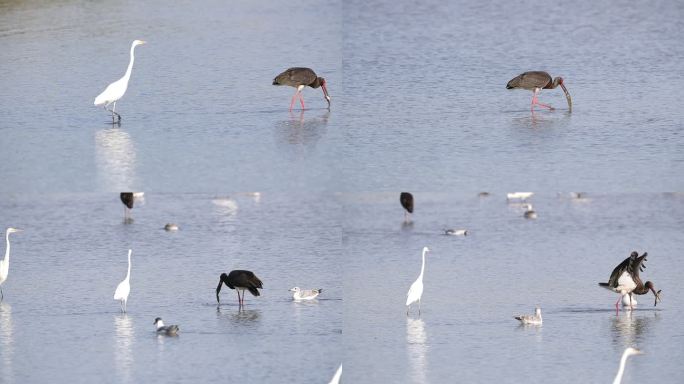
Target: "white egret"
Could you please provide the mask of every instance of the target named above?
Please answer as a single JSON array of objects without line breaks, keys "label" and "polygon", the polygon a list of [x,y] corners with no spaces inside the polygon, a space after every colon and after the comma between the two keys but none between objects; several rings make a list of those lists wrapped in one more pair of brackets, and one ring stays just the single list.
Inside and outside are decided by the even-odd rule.
[{"label": "white egret", "polygon": [[130,291],[130,283],[131,261],[131,255],[132,251],[130,248],[128,251],[128,269],[126,277],[124,280],[120,282],[115,291],[114,296],[114,300],[119,300],[121,305],[121,309],[125,314],[126,310],[127,301]]},{"label": "white egret", "polygon": [[524,201],[534,195],[534,193],[532,192],[510,192],[512,193],[507,193],[507,200],[513,200],[518,199],[522,201]]},{"label": "white egret", "polygon": [[162,335],[172,336],[176,336],[179,329],[178,325],[173,325],[165,326],[162,319],[159,317],[157,317],[154,322],[155,327],[156,325],[156,330],[157,334]]},{"label": "white egret", "polygon": [[423,280],[425,265],[425,257],[427,252],[430,251],[427,246],[423,248],[422,255],[422,265],[420,274],[418,278],[411,285],[407,294],[406,307],[407,305],[407,316],[408,316],[411,304],[418,302],[419,310],[419,316],[421,311],[420,307],[420,303],[423,291]]},{"label": "white egret", "polygon": [[339,384],[340,382],[341,377],[342,373],[342,364],[340,364],[340,365],[336,371],[336,372],[333,377],[329,383],[330,384]]},{"label": "white egret", "polygon": [[293,299],[297,301],[306,300],[312,300],[316,298],[322,291],[322,289],[303,290],[298,287],[294,287],[288,291],[293,292]]},{"label": "white egret", "polygon": [[[217,303],[220,303],[219,298],[219,294],[224,283],[227,286],[231,289],[235,289],[238,295],[239,303],[240,308],[244,305],[244,291],[247,290],[254,296],[260,296],[259,288],[263,288],[262,282],[253,272],[246,270],[232,270],[229,274],[223,273],[220,276],[220,280],[216,290]],[[240,295],[240,290],[242,290],[242,298]]]},{"label": "white egret", "polygon": [[[116,103],[125,93],[127,89],[131,74],[134,61],[134,51],[135,47],[146,43],[145,41],[139,40],[134,40],[130,49],[130,61],[124,76],[118,80],[108,85],[106,89],[101,94],[97,96],[94,102],[95,106],[104,105],[104,109],[112,113],[112,119],[113,123],[115,114],[118,118],[117,123],[120,123],[121,119],[121,115],[115,112]],[[111,110],[106,107],[113,103],[113,107]]]},{"label": "white egret", "polygon": [[10,233],[15,233],[20,232],[23,230],[10,227],[6,231],[6,250],[4,258],[0,263],[0,300],[4,299],[4,294],[1,287],[6,280],[8,276],[9,269],[10,255],[10,244],[9,237]]},{"label": "white egret", "polygon": [[514,316],[515,319],[520,321],[523,324],[528,325],[541,325],[542,323],[542,319],[541,308],[536,306],[535,310],[535,314],[533,315],[524,315]]},{"label": "white egret", "polygon": [[623,353],[620,362],[619,369],[614,379],[613,384],[620,384],[621,382],[625,367],[626,362],[629,356],[642,354],[644,353],[639,350],[635,348],[627,347]]}]

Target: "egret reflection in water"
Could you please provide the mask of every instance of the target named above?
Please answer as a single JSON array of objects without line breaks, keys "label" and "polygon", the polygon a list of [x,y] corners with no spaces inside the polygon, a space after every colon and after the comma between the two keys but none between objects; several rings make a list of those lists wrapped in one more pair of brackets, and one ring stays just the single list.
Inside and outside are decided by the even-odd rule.
[{"label": "egret reflection in water", "polygon": [[12,309],[10,305],[4,302],[0,302],[0,355],[2,358],[2,369],[0,375],[0,377],[13,377],[12,370],[13,348],[14,341],[13,336]]},{"label": "egret reflection in water", "polygon": [[114,317],[115,337],[115,363],[117,368],[117,372],[120,372],[124,382],[131,382],[131,371],[134,361],[132,350],[132,347],[134,335],[134,328],[131,320],[125,313]]},{"label": "egret reflection in water", "polygon": [[410,369],[410,374],[414,383],[427,383],[426,370],[428,366],[427,361],[427,352],[428,348],[427,343],[427,338],[425,330],[425,324],[423,320],[419,318],[413,318],[407,317],[406,329],[407,333],[407,340],[408,346],[407,350]]},{"label": "egret reflection in water", "polygon": [[118,128],[100,129],[95,136],[95,147],[97,162],[98,177],[100,185],[107,190],[128,190],[133,186],[137,185],[135,170],[136,166],[136,150],[129,133]]}]

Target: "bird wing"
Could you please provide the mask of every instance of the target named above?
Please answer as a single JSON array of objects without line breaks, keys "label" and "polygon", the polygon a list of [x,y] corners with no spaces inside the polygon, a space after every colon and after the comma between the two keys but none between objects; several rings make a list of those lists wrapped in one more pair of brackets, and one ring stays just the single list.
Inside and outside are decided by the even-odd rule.
[{"label": "bird wing", "polygon": [[279,75],[277,77],[279,83],[308,85],[314,82],[318,78],[314,71],[309,68],[299,67],[294,67],[288,69]]},{"label": "bird wing", "polygon": [[403,207],[410,213],[413,213],[413,205],[414,207],[413,200],[413,195],[407,192],[402,192],[400,195],[400,202]]},{"label": "bird wing", "polygon": [[630,256],[630,258],[632,262],[630,264],[630,268],[634,276],[638,278],[639,276],[639,272],[642,271],[646,267],[644,263],[646,260],[647,252],[643,252],[645,253],[641,256],[637,257],[633,259]]},{"label": "bird wing", "polygon": [[543,88],[552,81],[552,77],[548,73],[544,71],[530,71],[519,75],[509,81],[507,85],[507,89],[516,88],[520,88],[532,90],[536,88]]},{"label": "bird wing", "polygon": [[[638,265],[640,265],[642,261],[640,260],[637,265],[636,261],[641,258],[639,258],[635,251],[634,253],[624,260],[619,265],[615,267],[611,274],[608,284],[608,286],[614,288],[618,286],[619,284],[618,280],[621,278],[624,272],[633,273],[635,264],[637,267],[637,272],[638,270]],[[645,258],[646,254],[641,257]],[[638,271],[636,275],[638,276]]]}]

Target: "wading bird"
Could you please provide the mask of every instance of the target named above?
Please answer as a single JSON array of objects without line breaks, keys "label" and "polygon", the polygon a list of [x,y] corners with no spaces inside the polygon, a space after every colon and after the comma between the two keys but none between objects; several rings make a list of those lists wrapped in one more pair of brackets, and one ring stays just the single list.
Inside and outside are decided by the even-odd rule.
[{"label": "wading bird", "polygon": [[541,310],[538,306],[535,309],[535,314],[533,315],[522,315],[514,316],[515,319],[520,321],[522,324],[529,325],[541,325],[542,323],[542,317]]},{"label": "wading bird", "polygon": [[419,311],[419,317],[421,312],[420,304],[422,296],[423,290],[423,281],[425,265],[425,261],[426,253],[430,251],[428,247],[424,247],[422,253],[422,263],[420,275],[418,277],[411,285],[407,294],[406,307],[407,305],[407,317],[410,309],[410,305],[416,302],[418,303]]},{"label": "wading bird", "polygon": [[412,194],[407,192],[401,192],[400,197],[400,202],[402,206],[405,210],[405,221],[409,221],[409,214],[412,214],[414,207],[414,199]]},{"label": "wading bird", "polygon": [[10,259],[10,247],[9,234],[14,233],[20,232],[23,230],[10,227],[6,231],[6,250],[4,258],[0,263],[0,300],[4,299],[4,294],[1,287],[6,280],[8,276]]},{"label": "wading bird", "polygon": [[[262,282],[253,272],[245,270],[232,270],[229,274],[223,273],[220,276],[220,280],[216,290],[216,295],[217,303],[220,303],[219,296],[223,283],[231,289],[235,289],[238,295],[239,305],[241,308],[244,304],[244,291],[247,290],[254,296],[260,296],[259,288],[263,288]],[[240,296],[240,290],[242,290],[242,296]]]},{"label": "wading bird", "polygon": [[531,104],[531,109],[534,110],[534,106],[537,105],[553,110],[554,108],[546,104],[539,103],[537,97],[539,93],[542,89],[553,89],[560,85],[565,94],[569,108],[570,113],[572,110],[572,102],[571,97],[561,77],[552,78],[547,72],[541,71],[530,71],[519,75],[509,81],[506,87],[508,89],[514,89],[519,88],[533,91],[534,95]]},{"label": "wading bird", "polygon": [[635,250],[632,254],[616,267],[612,272],[608,283],[599,283],[600,286],[621,294],[615,304],[616,312],[619,312],[619,304],[624,295],[629,295],[631,301],[632,293],[642,295],[648,293],[649,290],[653,292],[655,298],[654,307],[660,300],[660,290],[656,292],[654,285],[650,280],[643,284],[639,276],[639,272],[645,268],[645,263],[647,254],[645,251],[642,256],[638,256],[638,254]]},{"label": "wading bird", "polygon": [[303,88],[307,86],[315,89],[316,88],[321,87],[324,95],[324,97],[328,104],[328,109],[330,109],[330,97],[327,90],[325,79],[317,76],[313,70],[309,68],[295,67],[288,69],[274,78],[272,85],[285,85],[298,88],[292,98],[289,110],[292,111],[293,106],[298,96],[303,111],[305,108],[302,92]]},{"label": "wading bird", "polygon": [[293,299],[297,301],[308,300],[312,300],[316,298],[322,291],[322,289],[303,290],[298,287],[294,287],[288,291],[293,292]]},{"label": "wading bird", "polygon": [[[131,74],[134,61],[134,53],[135,47],[146,43],[145,41],[139,40],[134,40],[130,49],[130,60],[126,71],[123,77],[116,81],[108,85],[106,89],[101,94],[97,96],[94,102],[94,106],[104,105],[104,109],[112,113],[112,123],[120,123],[121,119],[121,115],[119,113],[115,112],[116,102],[123,97],[127,89]],[[111,110],[106,107],[113,103],[113,107]]]},{"label": "wading bird", "polygon": [[130,219],[130,211],[133,209],[135,201],[140,201],[144,199],[144,192],[120,192],[120,198],[124,206],[124,219],[126,220]]},{"label": "wading bird", "polygon": [[157,334],[162,335],[175,336],[179,330],[179,329],[178,325],[173,325],[165,326],[162,319],[159,317],[157,317],[154,322],[155,327],[156,325],[156,330]]},{"label": "wading bird", "polygon": [[613,384],[620,384],[622,379],[627,359],[631,356],[635,355],[644,354],[639,350],[635,348],[627,347],[623,353],[620,362],[619,369],[614,379]]},{"label": "wading bird", "polygon": [[120,301],[121,309],[124,314],[127,310],[127,301],[130,291],[130,283],[131,261],[131,255],[132,251],[130,248],[128,251],[128,267],[127,274],[124,280],[119,283],[115,291],[113,299]]}]

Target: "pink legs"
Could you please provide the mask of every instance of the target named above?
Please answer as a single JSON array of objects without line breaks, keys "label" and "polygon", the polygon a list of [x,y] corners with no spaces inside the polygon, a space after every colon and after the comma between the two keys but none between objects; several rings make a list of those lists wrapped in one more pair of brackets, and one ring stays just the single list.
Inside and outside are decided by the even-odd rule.
[{"label": "pink legs", "polygon": [[291,100],[289,111],[292,111],[296,98],[299,97],[300,103],[303,111],[305,108],[302,92],[301,94],[301,90],[303,89],[303,86],[299,86],[296,91]]},{"label": "pink legs", "polygon": [[542,107],[547,108],[550,110],[554,110],[554,108],[549,105],[538,102],[538,98],[537,97],[540,90],[539,88],[535,88],[533,98],[531,104],[531,110],[534,110],[534,106],[537,105],[538,105]]},{"label": "pink legs", "polygon": [[616,315],[619,314],[619,305],[618,305],[622,299],[622,295],[620,295],[618,300],[615,304],[616,310]]}]

